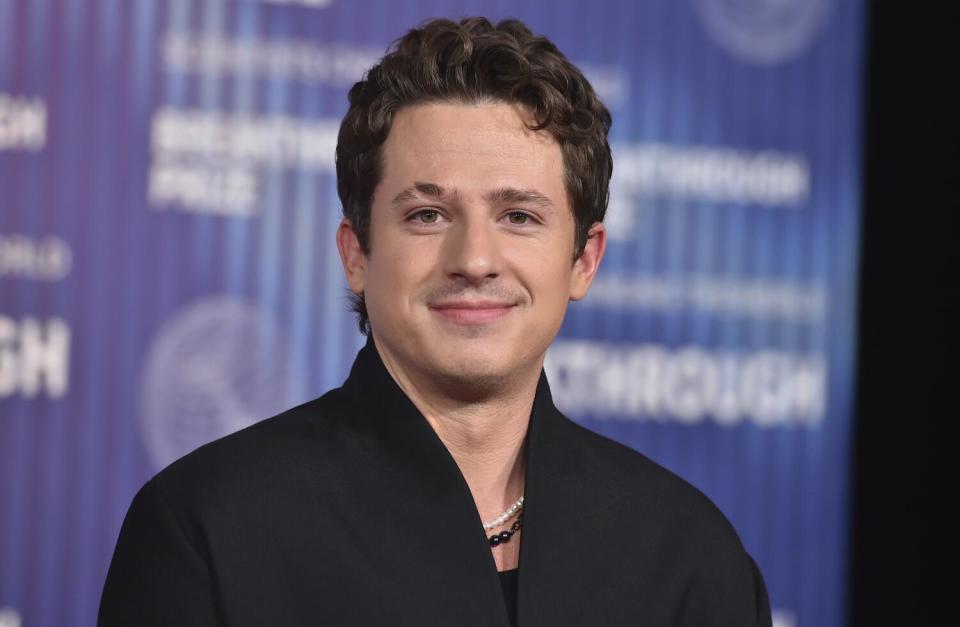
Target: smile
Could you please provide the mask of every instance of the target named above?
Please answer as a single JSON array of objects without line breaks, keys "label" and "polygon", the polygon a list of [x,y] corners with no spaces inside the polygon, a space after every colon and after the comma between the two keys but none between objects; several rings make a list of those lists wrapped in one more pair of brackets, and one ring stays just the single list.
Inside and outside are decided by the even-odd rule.
[{"label": "smile", "polygon": [[509,314],[514,305],[509,303],[491,302],[469,302],[465,301],[440,304],[430,306],[430,310],[434,313],[449,321],[461,324],[484,324],[498,320]]}]

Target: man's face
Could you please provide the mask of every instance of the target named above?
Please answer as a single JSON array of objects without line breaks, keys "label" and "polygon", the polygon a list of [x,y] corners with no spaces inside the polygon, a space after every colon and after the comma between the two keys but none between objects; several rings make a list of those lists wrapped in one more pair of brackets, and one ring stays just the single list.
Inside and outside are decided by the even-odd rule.
[{"label": "man's face", "polygon": [[569,300],[583,298],[602,257],[605,237],[601,223],[594,225],[584,254],[574,263],[574,220],[565,187],[561,148],[548,133],[527,130],[522,108],[502,103],[475,104],[433,103],[404,108],[396,114],[383,150],[384,176],[375,191],[371,211],[369,256],[363,255],[348,222],[343,223],[337,237],[351,290],[364,293],[375,340],[386,361],[412,374],[448,382],[493,385],[520,371],[539,371],[545,351],[558,332]]}]

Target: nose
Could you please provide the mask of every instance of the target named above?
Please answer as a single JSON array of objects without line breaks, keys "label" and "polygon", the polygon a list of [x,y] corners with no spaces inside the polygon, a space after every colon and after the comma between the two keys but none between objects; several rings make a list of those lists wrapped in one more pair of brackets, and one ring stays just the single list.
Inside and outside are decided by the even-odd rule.
[{"label": "nose", "polygon": [[445,243],[446,270],[449,276],[474,285],[498,277],[501,271],[501,262],[499,244],[494,224],[482,218],[464,216],[452,230],[451,235]]}]

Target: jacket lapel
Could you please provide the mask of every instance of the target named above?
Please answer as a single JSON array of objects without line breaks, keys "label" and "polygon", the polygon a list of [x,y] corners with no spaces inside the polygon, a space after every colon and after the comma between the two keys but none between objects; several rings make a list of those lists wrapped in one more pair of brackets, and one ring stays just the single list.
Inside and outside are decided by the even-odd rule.
[{"label": "jacket lapel", "polygon": [[[406,513],[397,522],[402,534],[428,534],[419,551],[424,567],[444,573],[445,595],[464,604],[455,625],[509,626],[497,570],[472,495],[458,465],[430,425],[388,373],[371,340],[360,352],[344,388],[363,409],[356,418],[375,455],[382,458],[383,467],[394,475],[388,499],[398,499]],[[584,624],[576,612],[584,609],[584,598],[563,599],[570,589],[586,591],[593,582],[580,557],[590,549],[590,539],[597,528],[595,516],[604,509],[590,476],[597,469],[582,445],[584,429],[561,414],[554,406],[545,374],[541,372],[528,431],[524,516],[520,550],[518,594],[518,616],[521,626]]]},{"label": "jacket lapel", "polygon": [[[444,624],[442,613],[456,614],[448,624],[509,627],[509,622],[497,571],[481,521],[467,483],[455,461],[433,429],[388,373],[372,343],[370,339],[358,356],[344,389],[361,409],[354,418],[367,444],[371,459],[383,473],[377,480],[386,489],[379,493],[397,514],[395,519],[398,541],[416,545],[416,564],[410,564],[409,592],[424,603],[437,603],[437,624]],[[441,575],[443,590],[423,590],[416,574],[418,568]]]},{"label": "jacket lapel", "polygon": [[596,550],[595,535],[599,530],[594,517],[604,510],[603,491],[589,479],[596,470],[582,441],[585,430],[561,414],[554,406],[545,374],[541,373],[529,428],[524,510],[524,526],[520,552],[518,592],[518,621],[523,627],[596,624],[593,617],[581,615],[584,608],[600,600],[591,596],[590,586],[596,584],[583,558],[586,552]]}]

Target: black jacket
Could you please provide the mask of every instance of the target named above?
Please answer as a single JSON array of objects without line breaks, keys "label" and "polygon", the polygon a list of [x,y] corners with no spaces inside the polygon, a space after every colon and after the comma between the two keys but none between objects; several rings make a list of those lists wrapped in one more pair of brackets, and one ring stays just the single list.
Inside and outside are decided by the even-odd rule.
[{"label": "black jacket", "polygon": [[[98,623],[103,626],[175,626],[424,625],[507,627],[508,618],[494,560],[469,489],[454,460],[431,427],[387,372],[371,342],[361,351],[343,388],[196,450],[159,473],[137,493],[123,525],[104,588]],[[772,619],[762,577],[727,520],[702,493],[637,452],[575,424],[554,408],[545,376],[540,376],[528,433],[524,513],[519,567],[518,616],[521,627],[625,625],[711,627],[769,626]]]}]

